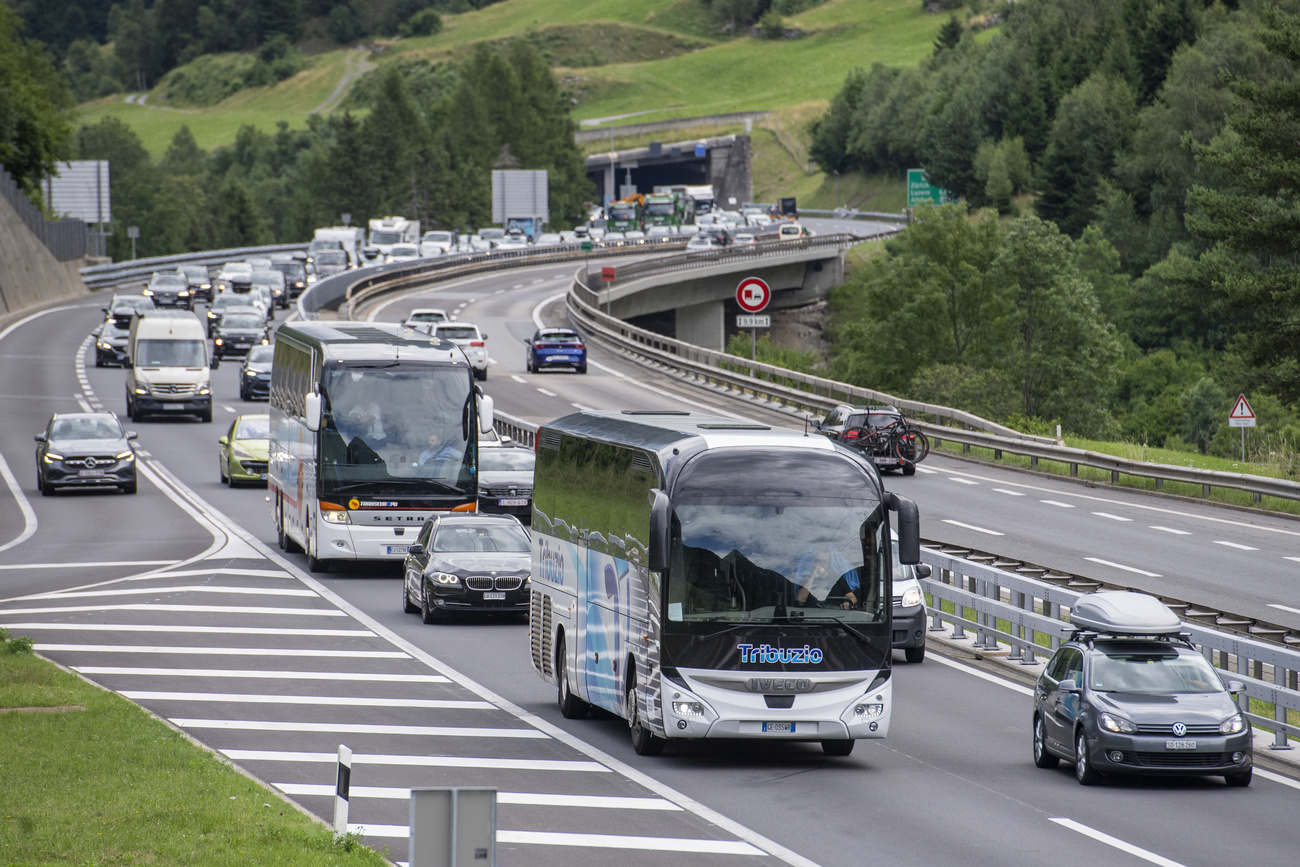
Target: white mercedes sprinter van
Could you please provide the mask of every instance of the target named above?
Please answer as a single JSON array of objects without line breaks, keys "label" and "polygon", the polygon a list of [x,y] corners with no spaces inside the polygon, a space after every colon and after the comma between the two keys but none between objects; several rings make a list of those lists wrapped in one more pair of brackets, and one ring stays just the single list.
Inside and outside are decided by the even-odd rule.
[{"label": "white mercedes sprinter van", "polygon": [[211,422],[212,404],[209,370],[218,366],[218,361],[209,351],[204,326],[193,313],[183,310],[150,310],[132,320],[127,348],[126,412],[132,421],[139,421],[152,414],[194,415],[204,422]]}]

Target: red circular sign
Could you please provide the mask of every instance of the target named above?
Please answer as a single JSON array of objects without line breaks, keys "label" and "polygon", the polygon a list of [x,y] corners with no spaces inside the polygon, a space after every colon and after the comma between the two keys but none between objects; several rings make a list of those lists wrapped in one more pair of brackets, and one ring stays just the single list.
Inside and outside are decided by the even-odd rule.
[{"label": "red circular sign", "polygon": [[737,289],[736,298],[741,309],[748,313],[756,313],[765,309],[771,299],[771,290],[764,280],[756,277],[750,277],[742,280]]}]

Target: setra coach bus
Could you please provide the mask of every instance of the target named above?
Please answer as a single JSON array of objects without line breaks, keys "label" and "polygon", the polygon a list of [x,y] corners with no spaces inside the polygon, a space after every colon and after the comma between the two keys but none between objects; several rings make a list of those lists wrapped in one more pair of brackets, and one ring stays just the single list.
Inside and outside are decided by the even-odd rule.
[{"label": "setra coach bus", "polygon": [[556,687],[560,711],[568,718],[582,717],[594,706],[628,719],[634,750],[643,756],[660,753],[668,738],[747,738],[817,741],[827,755],[848,756],[857,738],[885,738],[891,717],[891,620],[893,541],[888,513],[895,512],[901,563],[919,563],[919,519],[913,502],[884,491],[878,472],[861,457],[821,437],[692,412],[603,411],[575,413],[541,426],[536,437],[529,650],[535,671]]},{"label": "setra coach bus", "polygon": [[281,325],[276,334],[270,394],[269,499],[280,548],[305,551],[311,572],[327,571],[332,560],[401,560],[426,519],[437,511],[474,511],[476,507],[478,432],[492,430],[492,399],[476,388],[469,361],[453,343],[394,324],[347,322],[312,322]]}]

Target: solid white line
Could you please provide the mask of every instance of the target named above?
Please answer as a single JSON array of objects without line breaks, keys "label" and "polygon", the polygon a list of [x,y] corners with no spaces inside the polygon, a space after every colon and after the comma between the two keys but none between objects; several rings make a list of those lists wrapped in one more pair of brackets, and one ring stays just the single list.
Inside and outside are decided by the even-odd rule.
[{"label": "solid white line", "polygon": [[[681,812],[682,808],[661,798],[646,798],[622,796],[590,796],[553,793],[535,793],[497,792],[497,804],[594,809],[618,809],[667,812]],[[350,790],[350,799],[384,799],[409,801],[410,788],[386,787],[352,786]],[[271,785],[288,795],[333,797],[337,791],[335,785],[272,783]]]},{"label": "solid white line", "polygon": [[1040,500],[1041,503],[1063,508],[1075,508],[1075,505],[1052,500]]},{"label": "solid white line", "polygon": [[703,854],[762,855],[767,854],[750,844],[742,841],[652,837],[648,836],[626,836],[561,832],[498,830],[496,838],[499,843],[523,844],[647,851],[670,852],[686,852]]},{"label": "solid white line", "polygon": [[9,616],[33,614],[120,611],[157,611],[183,613],[212,613],[286,615],[329,617],[346,617],[346,613],[333,609],[291,608],[189,605],[144,603],[129,603],[131,604],[100,606],[77,606],[34,608],[17,608],[0,610],[0,615]]},{"label": "solid white line", "polygon": [[1149,528],[1159,531],[1181,536],[1187,535],[1191,535],[1192,532],[1158,525],[1153,525]]},{"label": "solid white line", "polygon": [[146,566],[163,566],[181,562],[173,559],[169,560],[108,561],[56,563],[9,564],[0,564],[0,570],[10,570],[19,571],[43,569],[80,569]]},{"label": "solid white line", "polygon": [[918,466],[916,468],[919,473],[928,474],[937,474],[939,471],[932,469]]},{"label": "solid white line", "polygon": [[526,380],[522,377],[518,375],[511,375],[511,379],[517,382],[522,384],[526,384]]},{"label": "solid white line", "polygon": [[71,666],[83,674],[143,676],[157,676],[304,680],[381,682],[400,683],[450,683],[449,678],[439,675],[384,673],[280,671],[209,669],[156,668],[144,667],[83,666]]},{"label": "solid white line", "polygon": [[1295,562],[1300,563],[1300,557],[1286,556],[1282,559]]},{"label": "solid white line", "polygon": [[1004,536],[1004,533],[980,527],[954,520],[944,518],[943,522],[952,525],[994,536]]},{"label": "solid white line", "polygon": [[58,591],[26,597],[24,599],[64,599],[159,594],[188,593],[203,593],[241,595],[304,597],[318,598],[318,594],[308,589],[236,587],[226,587],[207,585],[190,585],[186,586],[169,586],[137,587],[113,590],[85,591]]},{"label": "solid white line", "polygon": [[950,659],[938,654],[932,654],[933,659],[938,663],[1021,694],[1032,696],[1035,691],[1031,688],[1002,678]]},{"label": "solid white line", "polygon": [[1184,867],[1180,863],[1164,857],[1067,818],[1050,818],[1049,821],[1070,829],[1146,861],[1164,867]]},{"label": "solid white line", "polygon": [[379,725],[324,723],[303,723],[254,720],[218,720],[173,718],[169,721],[182,728],[232,730],[358,734],[413,735],[439,737],[545,739],[549,739],[545,734],[532,728],[488,728],[400,725]]},{"label": "solid white line", "polygon": [[1162,577],[1160,574],[1147,571],[1138,568],[1132,567],[1093,557],[1086,557],[1085,559],[1092,562],[1151,578]]},{"label": "solid white line", "polygon": [[1131,518],[1116,515],[1104,512],[1092,512],[1093,515],[1119,522],[1132,522]]},{"label": "solid white line", "polygon": [[571,407],[572,406],[582,411],[596,411],[592,408],[578,403],[571,403]]},{"label": "solid white line", "polygon": [[978,485],[980,482],[956,476],[949,476],[949,480],[966,485]]},{"label": "solid white line", "polygon": [[1268,607],[1272,607],[1281,610],[1296,614],[1300,614],[1300,609],[1284,605],[1270,603]]},{"label": "solid white line", "polygon": [[1027,495],[1022,492],[1002,488],[994,488],[993,491],[1016,497],[1022,497]]},{"label": "solid white line", "polygon": [[[595,761],[507,759],[496,758],[381,754],[353,754],[354,765],[491,769],[498,770],[522,770],[609,773],[610,769]],[[260,750],[220,750],[221,753],[234,760],[335,764],[338,760],[337,752],[322,753]]]},{"label": "solid white line", "polygon": [[1256,551],[1260,548],[1245,545],[1229,541],[1214,541],[1214,544],[1216,544],[1244,551]]},{"label": "solid white line", "polygon": [[209,647],[201,646],[117,645],[103,644],[36,643],[36,650],[44,652],[55,652],[188,655],[219,656],[225,655],[238,656],[295,657],[365,659],[410,659],[409,654],[401,651],[389,651],[334,649],[252,648]]},{"label": "solid white line", "polygon": [[123,696],[134,701],[177,701],[304,705],[313,705],[392,708],[397,707],[435,709],[487,710],[496,709],[491,703],[485,701],[457,700],[407,699],[376,697],[277,695],[151,691],[121,691]]},{"label": "solid white line", "polygon": [[157,625],[98,623],[29,622],[6,624],[8,629],[35,629],[57,631],[159,632],[164,633],[239,635],[265,635],[331,637],[374,637],[375,633],[367,629],[328,629],[213,626]]},{"label": "solid white line", "polygon": [[1295,789],[1300,790],[1300,782],[1288,777],[1255,767],[1252,775],[1264,778],[1276,783]]},{"label": "solid white line", "polygon": [[539,387],[537,390],[544,395],[552,397],[557,397],[558,395],[554,392]]}]

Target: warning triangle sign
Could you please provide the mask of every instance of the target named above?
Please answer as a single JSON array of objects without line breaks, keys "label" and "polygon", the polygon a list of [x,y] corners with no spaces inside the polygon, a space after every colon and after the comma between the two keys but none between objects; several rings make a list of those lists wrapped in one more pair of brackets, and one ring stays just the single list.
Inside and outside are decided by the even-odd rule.
[{"label": "warning triangle sign", "polygon": [[1256,419],[1255,414],[1244,395],[1240,394],[1229,416],[1230,419]]}]

